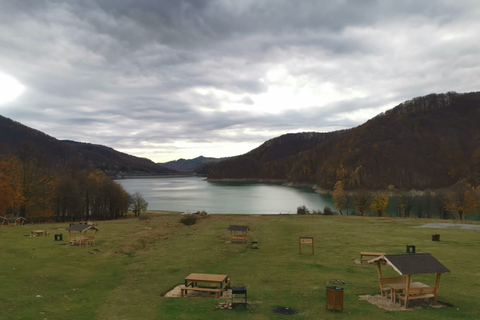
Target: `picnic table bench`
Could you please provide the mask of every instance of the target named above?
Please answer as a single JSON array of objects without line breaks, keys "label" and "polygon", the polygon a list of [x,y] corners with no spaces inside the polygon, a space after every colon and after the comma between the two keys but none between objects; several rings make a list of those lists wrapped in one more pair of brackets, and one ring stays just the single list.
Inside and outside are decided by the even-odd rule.
[{"label": "picnic table bench", "polygon": [[92,245],[94,244],[95,238],[96,237],[83,236],[79,236],[81,237],[74,237],[69,240],[69,245],[87,246]]},{"label": "picnic table bench", "polygon": [[237,242],[246,243],[247,235],[247,234],[249,230],[249,226],[230,225],[228,229],[230,232],[230,242],[232,243]]},{"label": "picnic table bench", "polygon": [[[230,280],[227,275],[207,274],[192,273],[187,277],[185,279],[185,285],[180,288],[182,297],[190,291],[209,292],[214,292],[218,298],[229,288],[230,284]],[[215,284],[220,286],[218,287],[199,287],[197,283],[202,283]]]},{"label": "picnic table bench", "polygon": [[[434,299],[434,303],[436,303],[437,292],[437,288],[420,283],[421,284],[416,287],[410,287],[408,291],[408,295],[407,297],[406,290],[403,291],[403,294],[398,297],[401,305],[403,303],[406,307],[406,302],[410,300],[419,299],[427,299],[429,300],[433,298]],[[411,285],[412,285],[416,283],[411,283]]]},{"label": "picnic table bench", "polygon": [[32,230],[30,235],[31,237],[42,236],[46,236],[50,234],[47,231],[43,230]]}]

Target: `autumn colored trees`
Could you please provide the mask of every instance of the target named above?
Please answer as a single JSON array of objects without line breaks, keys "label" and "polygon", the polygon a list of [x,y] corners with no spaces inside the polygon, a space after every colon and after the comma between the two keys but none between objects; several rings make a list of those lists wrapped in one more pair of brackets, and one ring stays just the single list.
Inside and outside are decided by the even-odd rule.
[{"label": "autumn colored trees", "polygon": [[49,166],[49,161],[45,159],[30,144],[25,144],[16,156],[12,155],[0,157],[0,216],[22,216],[32,221],[72,221],[92,219],[99,220],[116,219],[125,215],[129,208],[130,202],[130,196],[121,186],[105,175],[101,170],[81,170],[75,158],[70,159],[63,168],[53,168]]},{"label": "autumn colored trees", "polygon": [[0,160],[0,215],[4,215],[9,213],[20,212],[20,208],[23,204],[25,200],[22,190],[22,182],[20,178],[20,175],[16,174],[18,172],[19,168],[18,160],[13,157],[6,157]]},{"label": "autumn colored trees", "polygon": [[362,217],[369,209],[373,200],[373,193],[363,190],[362,190],[355,192],[353,195],[353,202],[355,210],[359,212],[359,213]]},{"label": "autumn colored trees", "polygon": [[391,208],[396,210],[396,216],[401,217],[410,217],[427,218],[438,217],[442,219],[457,218],[461,220],[466,219],[469,214],[478,214],[480,206],[480,187],[475,188],[469,184],[466,180],[461,180],[449,188],[439,189],[433,191],[428,189],[422,192],[410,191],[395,191],[389,198],[386,193],[380,191],[376,192],[364,190],[349,191],[348,194],[343,190],[343,182],[339,181],[335,184],[332,199],[337,210],[342,214],[345,209],[350,206],[349,199],[351,197],[356,214],[363,216],[367,213],[372,213],[378,216],[384,216],[390,198],[393,202]]},{"label": "autumn colored trees", "polygon": [[335,184],[333,194],[333,200],[335,207],[339,210],[341,214],[343,214],[342,210],[348,210],[348,201],[347,197],[343,188],[343,181],[339,181]]},{"label": "autumn colored trees", "polygon": [[376,212],[379,217],[383,215],[388,204],[388,198],[387,196],[380,193],[377,193],[373,199],[371,206],[372,211]]},{"label": "autumn colored trees", "polygon": [[479,198],[478,194],[469,184],[464,181],[461,181],[452,186],[450,192],[445,192],[443,200],[445,208],[448,211],[455,213],[461,221],[468,213],[474,213],[479,205]]}]

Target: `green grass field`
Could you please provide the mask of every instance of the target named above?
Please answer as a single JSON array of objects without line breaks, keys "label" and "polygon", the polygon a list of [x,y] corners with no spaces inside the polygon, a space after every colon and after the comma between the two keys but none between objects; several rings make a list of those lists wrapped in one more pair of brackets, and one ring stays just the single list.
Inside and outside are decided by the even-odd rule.
[{"label": "green grass field", "polygon": [[[480,231],[472,230],[412,228],[409,227],[440,221],[417,219],[360,217],[356,216],[286,215],[209,215],[191,227],[178,223],[180,215],[156,212],[149,227],[140,225],[138,219],[99,222],[96,245],[91,247],[72,247],[66,245],[68,223],[18,226],[4,226],[0,228],[0,319],[237,319],[374,319],[480,319],[479,297],[480,279],[477,274],[480,262]],[[361,251],[378,251],[390,254],[405,253],[407,245],[415,245],[417,252],[429,252],[452,271],[442,276],[439,299],[452,306],[402,311],[387,311],[359,299],[359,295],[379,295],[377,272],[375,266],[354,264]],[[165,298],[164,294],[183,282],[184,277],[193,272],[203,273],[228,274],[233,286],[246,285],[248,292],[249,309],[213,310],[221,302],[227,302],[226,298]],[[325,309],[326,286],[331,285],[330,280],[344,280],[344,311],[334,313]],[[230,244],[227,228],[231,224],[251,226],[247,244]],[[314,236],[315,254],[311,255],[311,247],[303,246],[299,255],[299,236]],[[299,314],[290,316],[274,314],[271,309],[279,306],[295,310]],[[51,233],[49,237],[26,237],[33,229],[44,229]],[[420,275],[413,280],[434,284],[435,275]],[[63,233],[64,242],[54,241],[54,234]],[[440,242],[431,241],[431,234],[441,234]],[[391,268],[385,267],[386,276],[397,276]],[[249,241],[258,241],[258,250],[252,249]]]}]

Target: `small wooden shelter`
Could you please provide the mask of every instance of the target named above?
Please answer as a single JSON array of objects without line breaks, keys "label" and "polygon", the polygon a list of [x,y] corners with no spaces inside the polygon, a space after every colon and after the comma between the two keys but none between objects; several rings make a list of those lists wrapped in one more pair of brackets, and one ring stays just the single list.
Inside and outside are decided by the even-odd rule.
[{"label": "small wooden shelter", "polygon": [[7,218],[3,216],[0,216],[0,222],[1,220],[0,226],[4,226],[2,225],[6,222],[4,221],[7,221]]},{"label": "small wooden shelter", "polygon": [[147,216],[143,216],[139,217],[140,224],[143,225],[149,225],[151,220],[151,218]]},{"label": "small wooden shelter", "polygon": [[[99,230],[96,226],[87,224],[74,224],[65,229],[68,231],[69,245],[93,245],[94,243],[96,234]],[[89,230],[93,230],[94,232],[93,236],[86,236],[86,232]],[[76,237],[71,235],[72,230],[73,231],[78,231],[80,236]]]},{"label": "small wooden shelter", "polygon": [[[409,300],[423,298],[428,299],[433,298],[435,303],[437,301],[440,283],[441,274],[444,273],[451,272],[449,270],[429,253],[419,253],[415,254],[383,255],[372,259],[367,263],[375,263],[377,267],[380,284],[382,286],[383,280],[382,276],[381,265],[385,264],[392,267],[396,272],[405,277],[405,286],[400,290],[403,290],[403,295],[399,297],[400,301],[404,301],[405,308],[407,308]],[[412,284],[412,276],[419,274],[436,274],[435,287],[416,282]],[[392,292],[392,300],[395,300],[395,292]]]},{"label": "small wooden shelter", "polygon": [[7,219],[8,225],[16,226],[23,225],[24,225],[27,219],[23,217],[19,216],[12,216],[8,218]]},{"label": "small wooden shelter", "polygon": [[231,226],[227,229],[230,231],[230,241],[231,243],[239,241],[242,243],[246,243],[247,235],[247,234],[249,230],[249,226],[230,225]]}]

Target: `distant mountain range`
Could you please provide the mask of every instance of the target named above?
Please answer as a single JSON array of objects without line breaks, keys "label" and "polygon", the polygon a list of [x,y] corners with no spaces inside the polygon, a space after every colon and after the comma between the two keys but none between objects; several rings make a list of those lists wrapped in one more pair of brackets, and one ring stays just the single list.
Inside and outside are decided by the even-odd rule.
[{"label": "distant mountain range", "polygon": [[355,128],[327,133],[312,132],[288,134],[269,140],[246,154],[224,159],[200,157],[188,160],[184,159],[157,164],[150,160],[129,155],[105,146],[71,141],[61,141],[0,115],[0,154],[17,154],[23,149],[34,150],[47,163],[53,166],[64,165],[73,158],[83,167],[99,169],[111,175],[122,174],[161,175],[194,172],[207,175],[209,179],[275,180],[300,185],[316,186],[321,189],[331,190],[337,181],[342,180],[346,189],[413,189],[440,188],[449,186],[460,180],[465,180],[474,186],[480,186],[480,92],[461,94],[450,92],[443,94],[434,94],[409,100]]},{"label": "distant mountain range", "polygon": [[385,189],[389,188],[408,189],[419,189],[447,187],[464,178],[474,186],[480,185],[480,92],[461,94],[450,92],[445,94],[434,94],[409,100],[355,128],[329,133],[308,133],[288,134],[269,140],[257,148],[243,155],[219,162],[209,169],[208,179],[217,179],[279,180],[296,184],[315,186],[322,189],[332,190],[337,181],[342,180],[346,189]]},{"label": "distant mountain range", "polygon": [[65,140],[61,141],[37,130],[28,127],[22,124],[2,116],[0,116],[0,155],[11,154],[17,154],[22,148],[26,148],[37,155],[42,157],[43,162],[52,166],[64,165],[70,159],[77,159],[80,167],[99,169],[110,175],[115,175],[119,173],[125,174],[142,175],[154,175],[177,174],[176,170],[170,169],[156,164],[151,160],[137,157],[126,154],[105,146],[91,144]]},{"label": "distant mountain range", "polygon": [[181,172],[190,173],[195,172],[201,167],[207,164],[215,163],[221,161],[228,159],[226,158],[214,158],[201,156],[193,159],[182,159],[171,161],[164,163],[156,163],[162,166],[168,168]]}]

